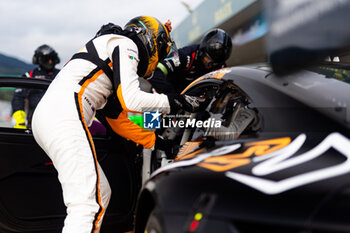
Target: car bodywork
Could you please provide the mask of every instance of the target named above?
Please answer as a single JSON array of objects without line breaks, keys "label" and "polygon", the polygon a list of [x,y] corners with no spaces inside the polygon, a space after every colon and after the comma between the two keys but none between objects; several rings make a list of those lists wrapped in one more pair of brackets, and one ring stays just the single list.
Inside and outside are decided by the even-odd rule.
[{"label": "car bodywork", "polygon": [[[349,103],[349,84],[312,71],[304,71],[278,78],[267,65],[228,68],[210,73],[197,80],[183,92],[205,96],[208,101],[206,111],[212,117],[223,121],[222,131],[212,128],[189,129],[177,132],[175,138],[178,142],[188,135],[174,162],[159,168],[144,185],[138,197],[138,205],[135,215],[135,232],[143,232],[147,224],[160,232],[253,232],[258,231],[283,232],[349,232],[348,216],[349,212],[348,190],[349,186],[349,119],[346,111]],[[0,130],[1,157],[0,184],[0,227],[2,232],[60,232],[65,215],[65,209],[56,172],[49,159],[36,143],[30,131],[3,127]],[[108,131],[107,135],[94,137],[98,157],[112,188],[112,197],[101,232],[123,232],[131,229],[134,217],[134,208],[141,182],[141,158],[139,149],[132,143]],[[49,81],[4,77],[0,79],[1,87],[48,88]],[[103,115],[98,117],[103,124]]]},{"label": "car bodywork", "polygon": [[[231,127],[230,120],[241,122],[242,130],[231,139],[214,129],[205,129],[195,137],[197,129],[192,129],[187,143],[183,145],[174,162],[162,167],[155,171],[140,193],[136,215],[135,232],[151,231],[172,233],[179,232],[234,232],[350,232],[349,215],[350,139],[348,107],[350,103],[350,84],[322,74],[318,69],[300,71],[283,77],[276,76],[267,65],[257,66],[228,68],[210,73],[190,85],[183,93],[205,96],[211,101],[206,109],[210,116],[221,119],[228,128],[224,133],[241,127]],[[243,124],[250,115],[238,112],[242,117],[233,117],[240,102],[246,113],[253,113],[254,117],[249,119],[249,124]],[[223,98],[226,82],[232,87],[230,98]],[[181,132],[178,137],[182,137],[186,133]],[[211,94],[208,90],[215,90]]]}]

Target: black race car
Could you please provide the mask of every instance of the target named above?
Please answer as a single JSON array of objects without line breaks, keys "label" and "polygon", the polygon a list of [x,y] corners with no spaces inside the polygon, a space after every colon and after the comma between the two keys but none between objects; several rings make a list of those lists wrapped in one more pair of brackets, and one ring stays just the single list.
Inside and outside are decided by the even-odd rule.
[{"label": "black race car", "polygon": [[[96,116],[108,128],[105,134],[94,136],[98,157],[112,187],[112,197],[100,232],[124,232],[134,228],[134,232],[233,232],[350,232],[349,215],[348,183],[350,168],[348,161],[350,154],[349,116],[347,108],[350,101],[349,71],[345,69],[329,65],[317,67],[279,78],[265,65],[252,66],[228,68],[213,72],[200,78],[186,88],[183,93],[202,96],[206,99],[202,111],[196,114],[180,113],[162,121],[174,123],[157,131],[176,142],[171,151],[176,153],[166,155],[159,151],[143,151],[133,143],[114,134],[103,121],[103,115]],[[57,179],[57,173],[49,159],[36,143],[29,129],[13,129],[9,122],[9,116],[3,117],[6,104],[10,102],[15,88],[46,89],[50,83],[46,81],[22,78],[0,77],[1,116],[0,123],[0,167],[0,232],[8,233],[17,232],[60,232],[65,215],[60,185]],[[184,121],[185,129],[175,122]]]},{"label": "black race car", "polygon": [[[173,139],[182,145],[173,162],[168,164],[161,161],[165,157],[153,152],[152,168],[157,168],[143,187],[138,199],[136,212],[135,233],[147,232],[168,233],[193,232],[210,233],[214,232],[227,233],[274,232],[350,232],[350,117],[349,112],[350,98],[349,69],[338,64],[326,64],[279,77],[266,65],[227,68],[210,73],[192,83],[183,93],[205,97],[207,101],[202,112],[188,116],[181,112],[172,119],[163,119],[163,135]],[[183,121],[182,127],[166,127],[170,121],[177,122]],[[220,128],[209,122],[221,122]]]}]

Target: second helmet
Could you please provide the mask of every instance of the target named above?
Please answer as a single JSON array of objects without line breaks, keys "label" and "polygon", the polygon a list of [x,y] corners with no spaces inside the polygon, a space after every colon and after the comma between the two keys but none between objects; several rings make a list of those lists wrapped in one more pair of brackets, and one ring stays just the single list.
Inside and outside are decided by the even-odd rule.
[{"label": "second helmet", "polygon": [[209,56],[213,61],[217,63],[222,64],[229,58],[232,50],[232,42],[230,37],[225,31],[221,29],[215,28],[206,33],[202,40],[201,40],[199,49],[201,53],[202,56]]},{"label": "second helmet", "polygon": [[[56,52],[53,48],[45,44],[40,46],[35,50],[32,60],[33,64],[36,64],[42,67],[43,69],[48,70],[52,70],[55,66],[57,64],[61,61],[60,60],[57,53]],[[50,61],[51,59],[51,63]]]}]

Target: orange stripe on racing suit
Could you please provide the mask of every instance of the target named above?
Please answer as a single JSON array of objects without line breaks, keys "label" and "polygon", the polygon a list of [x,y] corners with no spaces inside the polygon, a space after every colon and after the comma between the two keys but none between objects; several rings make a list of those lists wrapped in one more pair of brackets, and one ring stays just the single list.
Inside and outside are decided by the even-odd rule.
[{"label": "orange stripe on racing suit", "polygon": [[94,155],[94,160],[97,176],[97,182],[96,186],[97,196],[97,202],[101,209],[100,210],[95,218],[93,225],[93,232],[97,232],[95,231],[100,228],[97,225],[105,211],[101,201],[101,192],[99,188],[100,180],[100,178],[98,168],[98,162],[97,157],[92,138],[85,121],[84,118],[82,100],[82,96],[87,86],[98,78],[103,72],[103,70],[100,70],[94,74],[92,78],[87,80],[82,86],[78,94],[78,100],[81,119],[82,124],[83,122],[84,129],[88,137],[89,142],[92,149],[93,157]]},{"label": "orange stripe on racing suit", "polygon": [[123,97],[121,85],[118,85],[117,92],[118,99],[123,109],[129,112],[139,113],[143,113],[142,112],[134,111],[130,110],[127,108]]}]

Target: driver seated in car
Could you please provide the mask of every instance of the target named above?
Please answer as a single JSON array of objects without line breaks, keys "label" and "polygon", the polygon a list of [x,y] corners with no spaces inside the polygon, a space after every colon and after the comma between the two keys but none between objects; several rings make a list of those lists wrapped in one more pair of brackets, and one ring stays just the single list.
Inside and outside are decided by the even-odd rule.
[{"label": "driver seated in car", "polygon": [[169,56],[159,62],[153,76],[147,79],[158,94],[159,93],[181,93],[192,81],[205,74],[218,69],[222,68],[226,66],[225,62],[230,57],[232,49],[232,42],[230,37],[223,29],[215,28],[206,33],[199,44],[184,47],[178,50],[178,52],[169,53]]}]

